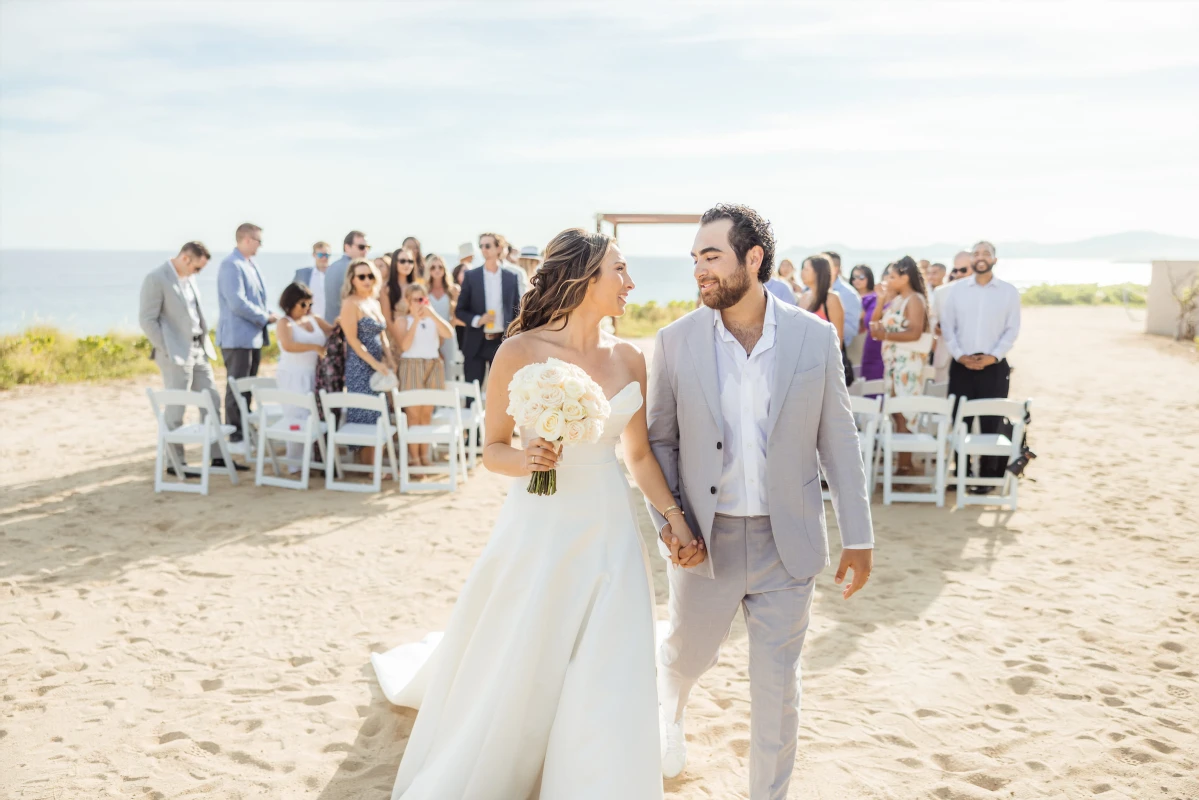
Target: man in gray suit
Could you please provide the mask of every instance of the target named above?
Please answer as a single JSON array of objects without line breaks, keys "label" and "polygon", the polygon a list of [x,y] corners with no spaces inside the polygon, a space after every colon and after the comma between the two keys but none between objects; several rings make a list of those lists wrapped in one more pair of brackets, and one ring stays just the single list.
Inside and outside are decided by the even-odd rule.
[{"label": "man in gray suit", "polygon": [[323,318],[331,325],[335,323],[340,312],[342,300],[341,291],[347,269],[352,260],[359,258],[366,258],[370,248],[366,241],[366,235],[360,231],[354,230],[347,234],[343,241],[343,256],[328,266],[324,274],[325,286]]},{"label": "man in gray suit", "polygon": [[691,688],[716,659],[738,608],[743,609],[749,637],[751,713],[750,800],[785,800],[797,750],[800,651],[808,627],[815,577],[829,562],[821,484],[822,472],[831,490],[843,546],[836,584],[852,569],[853,578],[842,594],[846,599],[864,585],[871,571],[873,538],[867,484],[842,369],[838,332],[828,323],[774,298],[763,286],[772,272],[775,244],[770,224],[753,210],[739,205],[719,205],[704,214],[692,251],[703,306],[659,332],[648,382],[647,409],[650,442],[673,493],[700,539],[681,550],[666,521],[651,507],[664,552],[678,568],[669,569],[670,629],[659,650],[663,773],[675,777],[685,766],[684,710]]},{"label": "man in gray suit", "polygon": [[[217,358],[211,342],[195,276],[206,266],[211,256],[209,251],[200,241],[185,243],[178,254],[150,272],[143,281],[140,297],[139,323],[153,347],[151,355],[162,374],[165,390],[206,391],[211,395],[214,410],[220,408],[220,399],[215,387],[214,373],[210,362]],[[169,406],[164,413],[168,427],[173,430],[182,423],[184,409],[180,406]],[[174,463],[183,464],[183,447],[173,444]],[[167,469],[174,475],[174,466]]]}]

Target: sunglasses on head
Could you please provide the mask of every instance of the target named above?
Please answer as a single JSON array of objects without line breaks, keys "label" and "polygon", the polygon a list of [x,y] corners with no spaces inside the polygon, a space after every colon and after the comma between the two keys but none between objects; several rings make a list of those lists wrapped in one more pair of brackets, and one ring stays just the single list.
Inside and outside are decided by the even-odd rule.
[{"label": "sunglasses on head", "polygon": [[358,273],[353,277],[357,280],[375,281],[375,276],[371,273]]}]

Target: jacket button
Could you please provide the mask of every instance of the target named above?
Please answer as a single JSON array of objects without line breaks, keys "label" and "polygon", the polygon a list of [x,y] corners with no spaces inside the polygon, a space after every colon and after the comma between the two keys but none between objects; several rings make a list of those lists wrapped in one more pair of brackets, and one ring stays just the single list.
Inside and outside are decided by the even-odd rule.
[{"label": "jacket button", "polygon": [[718,450],[721,450],[723,445],[722,446],[722,442],[717,442],[717,444],[716,446]]},{"label": "jacket button", "polygon": [[715,495],[717,492],[717,488],[713,485],[710,489],[711,494]]}]

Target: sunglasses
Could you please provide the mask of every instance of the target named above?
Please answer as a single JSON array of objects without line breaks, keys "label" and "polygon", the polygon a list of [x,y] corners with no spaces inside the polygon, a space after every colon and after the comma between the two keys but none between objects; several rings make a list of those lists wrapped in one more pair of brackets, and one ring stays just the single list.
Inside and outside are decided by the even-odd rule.
[{"label": "sunglasses", "polygon": [[355,248],[361,251],[365,251],[369,249],[369,245],[365,243],[354,245]]},{"label": "sunglasses", "polygon": [[318,258],[328,258],[331,254],[327,252],[317,252],[313,255]]},{"label": "sunglasses", "polygon": [[306,308],[310,308],[312,305],[312,301],[308,300],[303,300],[298,303],[298,306],[303,309]]},{"label": "sunglasses", "polygon": [[415,260],[411,259],[397,259],[397,263],[402,264],[416,264]]},{"label": "sunglasses", "polygon": [[363,280],[373,282],[375,281],[375,276],[370,273],[359,273],[354,276],[355,280]]},{"label": "sunglasses", "polygon": [[487,250],[492,249],[496,246],[495,245],[489,244],[484,244],[480,245],[481,249]]},{"label": "sunglasses", "polygon": [[960,274],[967,274],[970,270],[970,268],[955,268],[951,270],[951,274],[957,275]]}]

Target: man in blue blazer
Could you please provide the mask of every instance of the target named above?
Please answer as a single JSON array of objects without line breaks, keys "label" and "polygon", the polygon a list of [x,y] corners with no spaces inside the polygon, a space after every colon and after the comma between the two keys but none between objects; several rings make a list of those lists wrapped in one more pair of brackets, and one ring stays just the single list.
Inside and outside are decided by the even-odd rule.
[{"label": "man in blue blazer", "polygon": [[[269,311],[264,283],[254,257],[261,245],[261,227],[245,222],[236,229],[237,248],[221,262],[218,274],[219,317],[217,331],[217,343],[221,350],[228,377],[238,379],[257,375],[261,358],[261,349],[267,341],[267,326],[276,322],[277,316]],[[229,438],[234,443],[242,440],[241,418],[234,394],[226,385],[225,398],[225,423],[235,426],[236,430]]]},{"label": "man in blue blazer", "polygon": [[501,260],[500,237],[493,233],[483,233],[478,240],[484,261],[482,266],[465,271],[455,313],[466,326],[463,347],[465,380],[469,382],[477,380],[482,384],[488,367],[498,350],[507,328],[519,313],[521,296],[520,277],[515,269],[504,265]]}]

